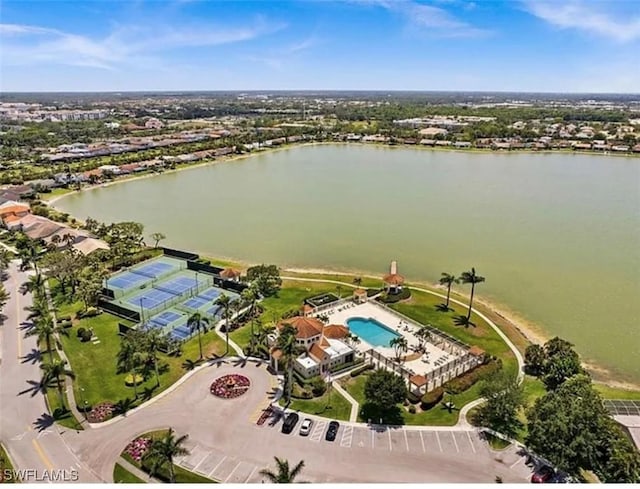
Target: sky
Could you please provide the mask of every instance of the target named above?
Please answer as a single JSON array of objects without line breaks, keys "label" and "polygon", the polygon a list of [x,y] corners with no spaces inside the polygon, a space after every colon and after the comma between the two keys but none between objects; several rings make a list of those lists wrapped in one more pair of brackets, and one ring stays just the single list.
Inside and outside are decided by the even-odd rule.
[{"label": "sky", "polygon": [[243,0],[90,0],[69,2],[53,0],[0,0],[0,91],[112,91],[189,90],[428,90],[640,93],[640,0],[317,0],[299,1]]}]

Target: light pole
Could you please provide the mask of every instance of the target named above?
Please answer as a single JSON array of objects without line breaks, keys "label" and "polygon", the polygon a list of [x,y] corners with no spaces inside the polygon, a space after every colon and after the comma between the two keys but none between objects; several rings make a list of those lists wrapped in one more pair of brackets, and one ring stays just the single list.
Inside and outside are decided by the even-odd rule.
[{"label": "light pole", "polygon": [[87,402],[85,398],[84,397],[84,388],[81,387],[80,390],[81,395],[81,399],[83,406],[83,414],[86,422],[87,420],[88,422],[87,411]]},{"label": "light pole", "polygon": [[141,323],[144,324],[144,312],[143,301],[143,297],[140,298],[141,317]]}]

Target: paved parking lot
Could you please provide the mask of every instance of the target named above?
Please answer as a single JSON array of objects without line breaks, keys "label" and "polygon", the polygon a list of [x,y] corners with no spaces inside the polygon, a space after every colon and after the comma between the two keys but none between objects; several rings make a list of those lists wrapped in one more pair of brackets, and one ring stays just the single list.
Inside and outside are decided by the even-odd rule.
[{"label": "paved parking lot", "polygon": [[[462,457],[467,458],[481,455],[488,456],[490,452],[487,444],[475,430],[463,431],[455,430],[415,430],[410,427],[358,426],[341,424],[335,442],[324,440],[329,420],[314,419],[314,424],[308,437],[301,437],[298,433],[304,414],[290,435],[281,433],[282,419],[272,426],[269,421],[260,426],[256,426],[256,430],[265,430],[277,436],[298,438],[316,446],[321,445],[338,450],[369,450],[409,453],[415,456],[434,454],[444,454],[453,457]],[[221,482],[232,483],[244,483],[261,482],[263,478],[259,473],[263,466],[229,456],[216,449],[209,449],[200,445],[186,445],[190,452],[188,456],[178,459],[177,463],[187,469]]]}]

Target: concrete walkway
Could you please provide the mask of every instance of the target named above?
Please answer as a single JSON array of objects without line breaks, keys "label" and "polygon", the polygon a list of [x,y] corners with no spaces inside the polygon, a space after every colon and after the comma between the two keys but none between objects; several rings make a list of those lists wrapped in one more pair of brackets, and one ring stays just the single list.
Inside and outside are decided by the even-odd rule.
[{"label": "concrete walkway", "polygon": [[[148,483],[161,483],[163,482],[151,476],[134,465],[122,457],[115,461],[129,472],[140,479],[140,480],[145,481]],[[121,481],[114,480],[115,484]]]},{"label": "concrete walkway", "polygon": [[351,404],[351,411],[349,421],[353,423],[357,422],[358,415],[359,411],[359,404],[346,390],[342,388],[338,382],[334,381],[333,380],[332,385],[336,390],[338,392]]}]

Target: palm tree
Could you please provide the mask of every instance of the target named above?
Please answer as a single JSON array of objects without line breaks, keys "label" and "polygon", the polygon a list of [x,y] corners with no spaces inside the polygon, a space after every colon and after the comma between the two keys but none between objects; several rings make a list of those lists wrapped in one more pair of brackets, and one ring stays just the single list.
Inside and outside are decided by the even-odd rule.
[{"label": "palm tree", "polygon": [[481,283],[485,281],[484,277],[477,275],[474,267],[472,267],[471,271],[466,271],[462,273],[459,279],[462,283],[471,283],[471,291],[468,312],[466,318],[466,322],[470,324],[470,320],[472,309],[472,305],[474,296],[475,284]]},{"label": "palm tree", "polygon": [[146,357],[153,365],[157,386],[160,387],[158,360],[159,362],[158,351],[167,347],[167,336],[162,334],[160,330],[156,329],[151,329],[145,332],[144,345]]},{"label": "palm tree", "polygon": [[402,353],[406,353],[408,350],[408,343],[407,339],[403,336],[398,336],[390,341],[389,345],[394,348],[396,356],[396,360],[400,363]]},{"label": "palm tree", "polygon": [[225,356],[229,354],[229,336],[230,322],[229,318],[230,306],[230,300],[228,296],[224,294],[222,294],[215,300],[214,304],[220,306],[223,310],[223,314],[225,321],[225,325],[226,347]]},{"label": "palm tree", "polygon": [[129,336],[125,336],[121,342],[119,351],[116,358],[117,364],[117,373],[122,373],[127,372],[131,372],[135,398],[138,397],[137,389],[138,375],[138,371],[142,363],[143,358],[136,342]]},{"label": "palm tree", "polygon": [[0,248],[0,271],[3,272],[8,268],[11,261],[11,255],[10,255],[8,250],[4,248]]},{"label": "palm tree", "polygon": [[431,339],[431,333],[425,328],[420,328],[415,334],[419,341],[419,345],[422,350],[424,350],[424,344]]},{"label": "palm tree", "polygon": [[196,312],[190,316],[187,322],[187,326],[189,327],[191,333],[197,331],[198,335],[200,359],[204,358],[203,357],[201,334],[202,331],[206,332],[209,324],[209,320],[201,315],[201,314]]},{"label": "palm tree", "polygon": [[39,272],[37,261],[42,250],[42,248],[37,242],[29,241],[24,244],[18,249],[19,255],[22,261],[22,269],[26,268],[28,265],[32,265],[37,276]]},{"label": "palm tree", "polygon": [[269,336],[275,331],[275,327],[272,325],[266,325],[259,328],[256,334],[254,346],[254,353],[262,353],[268,358],[270,346]]},{"label": "palm tree", "polygon": [[66,335],[68,335],[67,331],[59,325],[55,324],[50,314],[47,314],[35,320],[33,326],[29,329],[25,335],[27,337],[36,336],[39,342],[44,341],[48,352],[49,352],[51,364],[54,362],[52,344],[52,339],[54,339],[56,334],[60,333]]},{"label": "palm tree", "polygon": [[293,483],[304,467],[305,465],[304,461],[302,460],[290,470],[288,460],[284,459],[279,459],[278,457],[274,457],[276,464],[276,472],[266,469],[260,470],[260,474],[268,478],[270,483]]},{"label": "palm tree", "polygon": [[451,288],[454,283],[456,284],[460,282],[454,275],[444,272],[443,272],[439,281],[440,285],[447,285],[447,292],[446,303],[444,307],[445,310],[449,310],[450,296]]},{"label": "palm tree", "polygon": [[296,330],[293,326],[286,324],[280,331],[277,342],[277,347],[280,349],[288,371],[287,379],[286,400],[288,404],[291,398],[293,376],[293,368],[294,360],[300,352],[300,348],[296,342]]},{"label": "palm tree", "polygon": [[343,289],[342,285],[338,284],[337,286],[336,284],[336,290],[338,294],[338,297],[341,298],[342,287]]},{"label": "palm tree", "polygon": [[31,293],[35,295],[40,295],[44,296],[44,281],[41,274],[37,274],[35,275],[31,275],[20,287],[20,292],[24,295]]},{"label": "palm tree", "polygon": [[143,460],[150,463],[150,475],[155,475],[162,467],[166,465],[168,470],[169,478],[169,483],[175,483],[175,472],[173,462],[174,457],[184,455],[188,455],[189,451],[182,446],[187,439],[189,435],[184,435],[178,438],[175,437],[173,429],[171,427],[162,438],[154,439],[145,455],[144,454]]},{"label": "palm tree", "polygon": [[23,308],[30,313],[26,316],[28,320],[37,320],[49,315],[49,310],[47,301],[45,297],[43,296],[36,295],[31,305]]},{"label": "palm tree", "polygon": [[67,360],[52,360],[51,363],[44,363],[39,366],[43,371],[43,377],[42,384],[46,386],[55,381],[61,406],[63,411],[66,409],[63,392],[63,377],[66,376],[71,378],[75,378],[75,374],[67,368]]},{"label": "palm tree", "polygon": [[354,285],[358,286],[359,287],[362,283],[362,277],[358,276],[355,276],[353,280]]},{"label": "palm tree", "polygon": [[254,311],[256,302],[258,297],[256,289],[252,285],[241,292],[242,303],[249,304],[249,313],[251,333],[251,340],[253,343],[254,333]]}]

